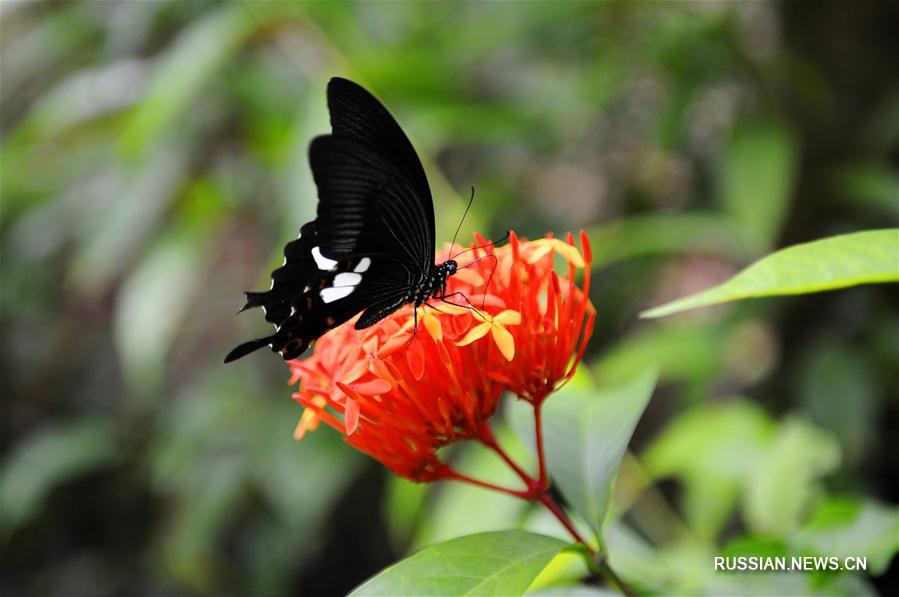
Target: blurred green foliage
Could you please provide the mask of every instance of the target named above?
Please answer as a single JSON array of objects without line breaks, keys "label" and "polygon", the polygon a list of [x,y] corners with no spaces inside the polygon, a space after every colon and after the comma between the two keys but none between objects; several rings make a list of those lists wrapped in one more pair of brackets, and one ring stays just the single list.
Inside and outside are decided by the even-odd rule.
[{"label": "blurred green foliage", "polygon": [[[868,286],[819,295],[724,305],[656,321],[638,320],[640,310],[713,286],[774,249],[843,233],[896,226],[899,137],[896,6],[889,3],[405,2],[5,2],[0,3],[0,69],[3,403],[0,473],[0,572],[9,594],[343,594],[410,548],[480,530],[520,527],[560,536],[554,521],[509,498],[462,486],[409,487],[346,447],[325,429],[294,443],[290,435],[299,415],[281,363],[264,355],[224,368],[226,349],[264,328],[258,316],[233,317],[244,289],[264,286],[284,244],[315,211],[315,192],[304,154],[311,138],[328,130],[323,88],[330,75],[345,75],[371,88],[399,118],[425,162],[436,200],[439,240],[450,240],[472,184],[477,198],[464,228],[500,237],[509,227],[526,236],[584,228],[593,240],[598,327],[584,367],[605,388],[658,364],[661,384],[639,425],[613,495],[607,537],[613,565],[654,592],[887,594],[894,583],[899,466],[890,434],[899,419],[896,288]],[[869,577],[715,576],[710,558],[725,551],[870,554]],[[539,579],[542,586],[574,581],[585,570],[564,557]],[[463,446],[449,452],[468,470],[490,472],[495,465]]]}]

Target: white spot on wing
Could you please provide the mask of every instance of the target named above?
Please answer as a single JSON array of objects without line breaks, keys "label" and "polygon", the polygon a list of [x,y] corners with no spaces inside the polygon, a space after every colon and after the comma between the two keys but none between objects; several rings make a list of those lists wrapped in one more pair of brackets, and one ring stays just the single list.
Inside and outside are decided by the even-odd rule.
[{"label": "white spot on wing", "polygon": [[346,286],[342,287],[331,287],[320,290],[320,297],[324,303],[330,303],[345,297],[352,293],[355,289],[355,286]]},{"label": "white spot on wing", "polygon": [[316,246],[310,251],[315,261],[318,268],[325,271],[329,270],[334,267],[338,262],[323,256],[321,252],[320,247]]},{"label": "white spot on wing", "polygon": [[367,271],[371,264],[371,259],[367,257],[363,257],[354,269],[353,271],[359,273],[363,273]]},{"label": "white spot on wing", "polygon": [[335,276],[333,286],[336,287],[356,286],[361,282],[362,276],[357,273],[340,273]]}]

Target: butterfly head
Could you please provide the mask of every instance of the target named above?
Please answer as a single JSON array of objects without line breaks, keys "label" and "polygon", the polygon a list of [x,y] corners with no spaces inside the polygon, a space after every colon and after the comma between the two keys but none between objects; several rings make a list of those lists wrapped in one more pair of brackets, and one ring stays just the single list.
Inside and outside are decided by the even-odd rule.
[{"label": "butterfly head", "polygon": [[442,265],[447,276],[450,276],[455,274],[457,270],[457,262],[453,260],[448,260],[442,264]]}]

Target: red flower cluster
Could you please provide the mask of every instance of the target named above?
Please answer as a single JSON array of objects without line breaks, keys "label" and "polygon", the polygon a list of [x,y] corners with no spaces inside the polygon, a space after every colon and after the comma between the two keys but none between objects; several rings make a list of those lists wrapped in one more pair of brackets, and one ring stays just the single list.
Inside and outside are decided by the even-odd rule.
[{"label": "red flower cluster", "polygon": [[[306,408],[294,433],[297,439],[323,421],[344,435],[347,443],[383,463],[395,473],[415,481],[429,481],[454,475],[437,456],[437,449],[459,440],[484,436],[486,420],[495,412],[503,392],[509,390],[538,408],[545,397],[572,376],[592,332],[595,312],[588,298],[591,255],[586,235],[582,233],[580,252],[569,234],[566,242],[550,237],[528,242],[512,235],[508,244],[500,248],[474,248],[470,265],[464,263],[448,281],[448,293],[460,293],[450,300],[466,305],[464,295],[474,307],[462,306],[437,301],[433,307],[419,307],[419,329],[413,338],[413,308],[407,305],[375,326],[356,331],[353,319],[319,339],[310,358],[290,362],[293,384],[301,380],[301,388],[293,397]],[[555,254],[567,261],[567,276],[561,278],[555,271]],[[575,270],[584,268],[582,287],[575,284]],[[445,256],[458,252],[459,247],[447,247]],[[475,247],[487,244],[476,235]]]}]

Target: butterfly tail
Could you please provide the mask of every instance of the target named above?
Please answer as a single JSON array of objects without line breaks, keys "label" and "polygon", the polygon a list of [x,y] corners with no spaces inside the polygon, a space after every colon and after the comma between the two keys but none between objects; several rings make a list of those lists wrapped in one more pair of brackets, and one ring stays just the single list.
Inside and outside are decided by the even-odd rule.
[{"label": "butterfly tail", "polygon": [[269,292],[258,292],[246,291],[245,294],[246,298],[246,302],[239,311],[239,313],[254,307],[264,306],[268,298]]},{"label": "butterfly tail", "polygon": [[269,336],[269,337],[257,339],[241,344],[228,353],[224,360],[225,363],[229,363],[245,356],[257,350],[268,346],[275,338],[275,336]]}]

